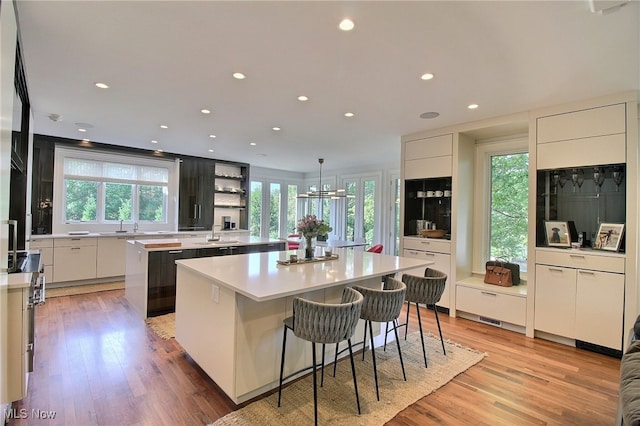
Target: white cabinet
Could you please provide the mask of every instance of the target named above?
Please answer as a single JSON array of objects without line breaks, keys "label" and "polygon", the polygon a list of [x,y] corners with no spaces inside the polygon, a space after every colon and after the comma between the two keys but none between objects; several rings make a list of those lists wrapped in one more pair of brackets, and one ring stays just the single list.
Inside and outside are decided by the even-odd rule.
[{"label": "white cabinet", "polygon": [[97,278],[113,277],[118,276],[124,276],[126,267],[126,241],[132,238],[120,236],[118,237],[102,237],[97,239],[97,253],[96,272]]},{"label": "white cabinet", "polygon": [[[434,262],[434,264],[427,267],[443,272],[447,275],[447,279],[444,291],[439,303],[436,305],[446,308],[450,308],[451,268],[450,243],[441,241],[435,241],[423,239],[411,238],[404,238],[404,247],[403,256],[405,257],[422,259]],[[424,276],[424,268],[406,271],[406,273],[419,276]],[[412,249],[417,246],[420,250]],[[429,251],[424,250],[428,247]],[[422,244],[424,242],[429,244]]]},{"label": "white cabinet", "polygon": [[594,271],[578,270],[577,279],[575,329],[575,338],[582,341],[622,351],[623,333],[624,279],[624,275],[611,273]]},{"label": "white cabinet", "polygon": [[[575,253],[549,249],[543,250],[538,249],[536,254],[537,262],[536,268],[535,329],[541,331],[564,337],[621,351],[623,339],[623,320],[625,289],[625,260],[622,256]],[[549,264],[539,264],[545,261]]]},{"label": "white cabinet", "polygon": [[53,282],[62,282],[93,279],[96,279],[96,254],[97,238],[91,237],[86,238],[59,238],[54,241],[54,256],[55,262],[54,277]]},{"label": "white cabinet", "polygon": [[617,104],[537,118],[537,169],[552,169],[593,165],[618,164],[626,162],[626,104]]},{"label": "white cabinet", "polygon": [[39,250],[40,254],[40,263],[44,268],[45,282],[49,283],[53,282],[54,272],[54,257],[53,238],[43,238],[41,239],[31,240],[29,244],[29,248],[35,250]]},{"label": "white cabinet", "polygon": [[404,142],[404,179],[416,179],[452,176],[453,148],[453,134],[447,134],[439,136]]},{"label": "white cabinet", "polygon": [[549,333],[570,338],[575,338],[575,325],[576,275],[575,269],[544,265],[536,265],[535,319],[535,329]]},{"label": "white cabinet", "polygon": [[480,316],[490,320],[497,320],[524,327],[526,320],[526,291],[525,286],[521,285],[512,287],[501,287],[493,285],[485,284],[480,280],[468,279],[468,282],[462,281],[458,282],[456,289],[456,310]]},{"label": "white cabinet", "polygon": [[27,394],[28,376],[28,363],[29,353],[32,349],[29,343],[29,331],[31,318],[28,311],[34,308],[29,305],[29,287],[22,287],[20,288],[10,288],[8,292],[8,315],[7,322],[9,325],[7,333],[8,339],[7,376],[8,394],[7,401],[16,401],[24,398]]}]

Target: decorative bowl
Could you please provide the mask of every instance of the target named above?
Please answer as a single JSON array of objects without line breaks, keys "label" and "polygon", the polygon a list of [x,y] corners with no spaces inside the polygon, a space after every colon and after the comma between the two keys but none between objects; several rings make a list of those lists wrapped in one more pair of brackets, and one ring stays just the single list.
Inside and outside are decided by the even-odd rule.
[{"label": "decorative bowl", "polygon": [[441,238],[445,236],[447,232],[446,230],[438,229],[421,229],[420,232],[421,237],[432,238]]}]

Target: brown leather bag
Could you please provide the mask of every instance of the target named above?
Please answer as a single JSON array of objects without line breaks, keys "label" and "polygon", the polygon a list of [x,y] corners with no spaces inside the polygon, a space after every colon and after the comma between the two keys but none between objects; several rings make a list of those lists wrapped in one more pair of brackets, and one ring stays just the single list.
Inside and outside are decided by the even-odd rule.
[{"label": "brown leather bag", "polygon": [[494,265],[486,265],[486,270],[485,275],[484,282],[490,284],[508,287],[512,286],[512,279],[511,270],[505,267],[499,263]]}]

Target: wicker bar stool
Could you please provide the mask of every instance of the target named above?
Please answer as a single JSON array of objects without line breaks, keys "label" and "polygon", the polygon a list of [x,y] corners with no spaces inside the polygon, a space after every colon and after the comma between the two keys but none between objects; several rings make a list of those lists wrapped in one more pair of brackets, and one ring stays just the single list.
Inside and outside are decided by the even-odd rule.
[{"label": "wicker bar stool", "polygon": [[398,352],[404,380],[406,381],[406,377],[397,329],[395,322],[399,316],[405,299],[405,295],[407,287],[404,283],[388,276],[381,290],[355,286],[353,287],[364,296],[364,301],[360,315],[360,318],[365,320],[364,338],[365,346],[363,350],[363,360],[366,347],[366,343],[367,325],[369,329],[372,357],[377,399],[380,400],[379,395],[379,391],[372,322],[376,322],[393,323]]},{"label": "wicker bar stool", "polygon": [[407,285],[406,295],[407,307],[405,329],[405,341],[407,336],[408,330],[409,315],[411,303],[415,303],[417,314],[425,366],[427,368],[427,361],[420,312],[418,304],[423,304],[428,307],[432,307],[435,315],[444,355],[446,355],[444,342],[436,305],[439,301],[444,291],[447,277],[445,273],[434,269],[426,268],[424,277],[416,276],[408,274],[403,274],[402,281]]},{"label": "wicker bar stool", "polygon": [[297,337],[312,343],[313,390],[314,404],[314,423],[318,424],[317,400],[316,357],[316,343],[322,343],[323,358],[322,367],[324,372],[324,346],[328,343],[337,343],[347,340],[350,354],[352,372],[358,412],[361,413],[351,340],[360,317],[364,297],[357,291],[348,287],[343,290],[341,304],[329,304],[314,302],[297,297],[293,298],[293,316],[284,319],[284,334],[282,350],[278,397],[278,408],[281,404],[282,385],[284,380],[305,370],[298,371],[288,376],[283,379],[287,330],[292,330]]}]

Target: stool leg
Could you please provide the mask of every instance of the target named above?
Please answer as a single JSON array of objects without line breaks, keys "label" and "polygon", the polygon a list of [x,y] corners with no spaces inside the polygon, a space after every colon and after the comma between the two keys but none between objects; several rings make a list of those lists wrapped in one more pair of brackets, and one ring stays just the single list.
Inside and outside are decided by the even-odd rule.
[{"label": "stool leg", "polygon": [[394,327],[395,337],[396,339],[399,356],[402,369],[404,381],[406,381],[406,377],[404,365],[399,340],[398,332],[396,327]]},{"label": "stool leg", "polygon": [[407,302],[407,303],[406,322],[404,323],[406,324],[405,329],[405,341],[407,340],[408,326],[409,318],[409,314],[410,310],[411,302]]},{"label": "stool leg", "polygon": [[354,386],[356,397],[358,412],[358,414],[361,414],[361,410],[360,406],[358,390],[357,384],[356,373],[353,355],[352,348],[351,339],[348,339],[348,345],[349,349],[351,366],[352,370],[352,374],[354,382]]},{"label": "stool leg", "polygon": [[335,354],[333,369],[333,377],[336,377],[336,371],[337,361],[338,355],[339,343],[336,343]]},{"label": "stool leg", "polygon": [[287,337],[287,328],[285,325],[284,330],[284,332],[282,350],[281,359],[280,376],[279,380],[278,401],[278,407],[282,406],[281,405],[281,396],[283,380],[283,374],[285,359],[286,335]]},{"label": "stool leg", "polygon": [[389,322],[386,323],[385,332],[385,337],[384,342],[383,351],[386,351],[387,340],[387,336],[389,332]]},{"label": "stool leg", "polygon": [[364,361],[366,349],[367,331],[367,320],[365,320],[364,333],[363,341],[363,345],[362,360]]},{"label": "stool leg", "polygon": [[436,319],[440,337],[444,355],[446,355],[446,352],[443,337],[439,320],[438,313],[436,305],[433,305],[433,307],[435,314]]},{"label": "stool leg", "polygon": [[322,344],[322,348],[321,375],[321,382],[320,387],[323,387],[324,379],[324,372],[325,354],[325,344]]},{"label": "stool leg", "polygon": [[418,318],[418,322],[420,331],[420,335],[422,344],[422,348],[425,365],[426,369],[428,367],[427,364],[427,360],[424,342],[423,332],[421,323],[420,310],[418,303],[416,303],[416,309]]},{"label": "stool leg", "polygon": [[317,389],[316,366],[316,346],[314,342],[312,342],[312,351],[313,373],[313,388],[314,410],[314,425],[317,426],[318,424],[317,401]]},{"label": "stool leg", "polygon": [[[371,344],[372,348],[371,347],[374,374],[376,389],[377,400],[380,401],[379,394],[378,379],[376,362],[374,344],[374,340],[372,328],[372,321],[369,320],[368,323],[369,327]],[[366,329],[366,325],[365,323],[365,327]]]}]

